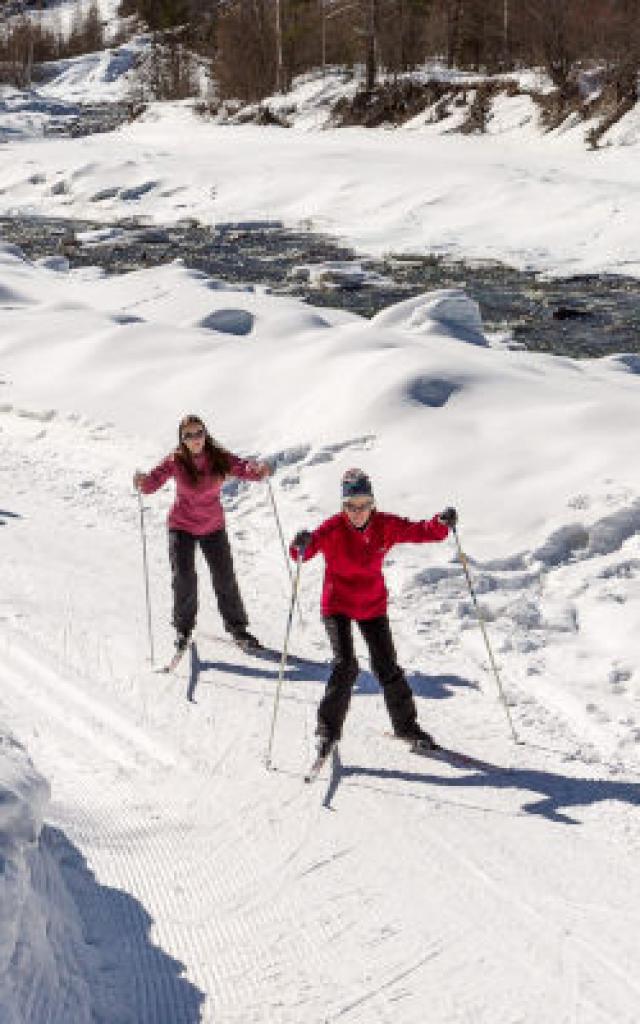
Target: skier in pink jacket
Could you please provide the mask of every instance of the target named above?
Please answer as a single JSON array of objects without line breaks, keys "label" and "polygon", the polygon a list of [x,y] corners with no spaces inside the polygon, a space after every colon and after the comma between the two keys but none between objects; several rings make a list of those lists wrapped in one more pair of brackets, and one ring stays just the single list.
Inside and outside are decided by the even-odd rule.
[{"label": "skier in pink jacket", "polygon": [[154,493],[171,478],[175,480],[176,496],[168,516],[169,552],[172,575],[173,603],[173,624],[176,630],[176,647],[179,652],[186,647],[195,624],[198,606],[197,579],[195,564],[196,545],[200,546],[210,571],[213,587],[225,629],[243,650],[259,649],[259,641],[247,630],[248,620],[236,579],[220,496],[226,476],[255,481],[263,480],[272,473],[268,463],[242,459],[223,448],[209,434],[202,419],[195,415],[186,415],[178,426],[178,447],[148,473],[135,472],[133,485],[144,494]]}]

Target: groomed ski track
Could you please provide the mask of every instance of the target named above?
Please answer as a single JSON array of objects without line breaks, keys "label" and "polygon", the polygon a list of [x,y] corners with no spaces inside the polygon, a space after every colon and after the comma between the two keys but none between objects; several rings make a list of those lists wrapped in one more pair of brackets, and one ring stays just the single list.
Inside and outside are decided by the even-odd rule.
[{"label": "groomed ski track", "polygon": [[[124,483],[130,455],[109,431],[60,422],[45,426],[6,416],[0,452],[17,494],[29,494],[29,511],[7,548],[0,642],[0,713],[52,785],[52,802],[39,850],[49,873],[45,888],[66,883],[78,909],[86,951],[59,943],[58,977],[82,970],[94,1000],[95,1019],[115,1024],[343,1024],[606,1024],[637,1024],[640,988],[637,978],[639,803],[638,775],[562,757],[573,745],[572,727],[553,706],[525,705],[534,745],[511,748],[497,702],[470,685],[458,688],[453,701],[419,698],[421,717],[445,742],[514,769],[507,774],[470,772],[415,757],[386,738],[383,706],[368,675],[355,694],[336,778],[326,771],[312,787],[302,781],[312,749],[314,713],[326,670],[322,634],[313,614],[318,592],[306,595],[309,625],[292,647],[311,662],[294,663],[285,684],[274,750],[275,772],[265,772],[264,757],[277,666],[203,637],[173,677],[157,676],[145,663],[144,617],[135,503]],[[286,579],[276,544],[263,543],[272,528],[266,494],[253,489],[230,511],[239,572],[260,638],[277,647],[286,609]],[[168,583],[161,508],[151,513],[152,583],[160,642],[171,643],[165,626]],[[47,978],[36,972],[24,997],[31,1024],[62,1021],[63,987],[44,991]],[[94,882],[74,887],[68,849],[82,857]],[[395,623],[399,646],[411,650],[411,619]],[[202,615],[216,629],[210,595],[201,576]],[[123,468],[116,493],[105,484],[114,466]],[[87,465],[94,465],[94,485],[86,486]],[[82,434],[82,452],[69,442]]]}]

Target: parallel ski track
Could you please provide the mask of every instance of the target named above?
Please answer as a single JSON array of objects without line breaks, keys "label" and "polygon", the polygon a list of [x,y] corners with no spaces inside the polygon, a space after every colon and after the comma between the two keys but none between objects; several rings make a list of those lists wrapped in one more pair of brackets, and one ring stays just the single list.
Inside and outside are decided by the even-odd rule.
[{"label": "parallel ski track", "polygon": [[[205,783],[176,765],[176,752],[107,706],[22,650],[8,648],[0,672],[4,697],[20,711],[19,719],[38,733],[31,744],[44,763],[54,747],[52,821],[86,856],[100,883],[134,894],[154,920],[154,942],[187,965],[190,979],[210,997],[202,1020],[220,1022],[239,1020],[295,1024],[305,1015],[305,1005],[317,1006],[342,957],[358,949],[363,938],[378,931],[378,907],[362,903],[360,890],[341,896],[349,909],[338,930],[343,939],[336,945],[335,908],[309,910],[307,895],[317,853],[315,836],[324,811],[299,779],[286,781],[286,792],[265,775],[265,785],[228,807],[227,780],[207,772]],[[171,978],[149,972],[149,937],[143,922],[111,921],[108,929],[128,935],[132,1019],[150,1024],[182,1024],[190,1021],[188,1005],[180,1005],[180,991]],[[35,977],[29,1005],[38,1006],[38,981]],[[265,859],[265,836],[272,838],[273,854]],[[184,785],[176,791],[169,782],[181,773]],[[303,877],[302,889],[289,884]]]},{"label": "parallel ski track", "polygon": [[[522,847],[490,830],[496,814],[509,820],[509,809],[450,799],[439,790],[424,797],[412,787],[412,800],[386,799],[349,777],[340,782],[330,812],[322,806],[323,788],[305,787],[301,779],[274,776],[258,786],[254,776],[237,785],[238,749],[255,742],[241,713],[232,715],[228,740],[201,751],[202,731],[189,740],[189,715],[181,710],[172,742],[154,732],[151,721],[132,722],[130,713],[119,714],[37,658],[16,651],[0,665],[1,690],[30,750],[46,774],[48,756],[53,767],[53,821],[83,851],[101,883],[134,893],[154,920],[153,940],[187,964],[189,977],[209,995],[202,1020],[218,1024],[424,1024],[425,1019],[467,1021],[475,998],[474,1024],[510,1024],[516,1018],[507,998],[487,1007],[485,992],[469,987],[483,982],[482,970],[469,971],[469,961],[484,965],[477,922],[491,921],[495,931],[506,925],[501,971],[505,986],[533,976],[544,1016],[547,981],[558,970],[566,983],[566,1005],[555,1014],[554,1024],[611,1024],[610,1006],[601,1007],[586,983],[598,975],[600,992],[625,993],[615,1008],[616,1024],[636,1024],[625,1008],[638,1005],[639,985],[621,963],[578,933],[575,923],[584,907],[577,906],[568,923],[555,911],[558,890],[528,892],[508,879],[533,872]],[[139,1024],[192,1024],[175,986],[149,975],[146,930],[132,934],[131,1019]],[[32,459],[25,470],[23,449],[7,447],[13,472],[27,492],[35,484],[64,499],[70,467]],[[45,1024],[41,984],[33,980],[29,1024]],[[451,964],[448,992],[429,984],[430,963]],[[540,705],[536,717],[546,712],[541,731],[548,734],[562,713]],[[114,516],[112,493],[96,497],[96,514]],[[370,763],[389,763],[382,746],[369,746]],[[450,633],[436,638],[445,652],[460,623],[452,615]],[[130,524],[130,510],[123,498],[116,510],[120,525]],[[438,891],[438,918],[430,917],[429,886]],[[200,717],[217,714],[203,701]],[[510,947],[509,936],[517,932],[524,940]],[[367,858],[366,879],[358,876],[363,857]],[[77,484],[81,488],[85,469],[77,469]],[[271,685],[262,684],[261,703]],[[110,696],[122,685],[116,677]],[[177,684],[167,679],[166,694]],[[243,750],[245,769],[251,756]]]},{"label": "parallel ski track", "polygon": [[[135,894],[155,919],[160,945],[187,963],[194,981],[213,996],[205,1020],[234,1005],[241,994],[245,1003],[258,1006],[264,997],[262,971],[271,958],[271,933],[295,934],[296,921],[283,905],[264,904],[258,922],[237,912],[247,893],[263,888],[269,880],[259,849],[243,824],[269,815],[263,793],[237,805],[220,821],[220,808],[225,806],[224,781],[208,776],[206,786],[186,772],[184,795],[193,795],[192,805],[185,807],[181,797],[172,796],[167,781],[177,771],[171,752],[152,746],[142,729],[137,732],[112,713],[102,719],[103,708],[23,652],[14,651],[4,658],[0,673],[4,695],[20,704],[22,720],[50,735],[53,730],[57,747],[55,761],[64,760],[76,783],[54,776],[53,820],[87,855],[105,882]],[[186,1010],[167,1001],[167,993],[148,991],[148,974],[145,970],[147,937],[140,933],[130,952],[140,1004],[132,1010],[135,1020],[173,1024],[186,1020]],[[162,796],[155,807],[149,791],[149,780],[156,779]],[[309,971],[313,972],[313,948],[308,949]],[[135,795],[139,785],[144,795]]]},{"label": "parallel ski track", "polygon": [[[486,902],[486,919],[493,922],[495,935],[504,927],[505,935],[501,972],[505,978],[532,977],[542,999],[551,974],[558,969],[566,971],[567,993],[564,1015],[557,1009],[554,1020],[589,1022],[622,1021],[633,1024],[636,1015],[632,1007],[640,1004],[640,985],[634,975],[564,921],[553,917],[555,892],[538,894],[541,905],[528,898],[525,879],[532,870],[525,850],[516,845],[515,852],[523,860],[523,885],[516,890],[505,884],[503,857],[512,862],[514,847],[491,851],[490,833],[482,823],[491,813],[476,817],[472,827],[477,839],[486,835],[487,841],[469,843],[468,819],[429,813],[430,807],[438,807],[438,793],[423,799],[425,814],[420,815],[413,800],[408,811],[405,802],[380,801],[374,793],[347,780],[339,801],[345,812],[352,797],[358,800],[361,814],[373,834],[378,830],[388,838],[382,849],[372,842],[369,855],[377,859],[375,874],[383,879],[396,849],[389,849],[389,837],[394,835],[401,846],[402,869],[393,874],[394,900],[404,907],[403,927],[407,938],[414,930],[427,940],[434,922],[424,920],[424,903],[413,894],[414,879],[420,878],[422,886],[431,884],[441,896],[450,889],[450,906],[477,909]],[[361,996],[362,1016],[349,1016],[350,1023],[394,1019],[395,994],[392,986],[374,985]],[[441,936],[440,958],[457,957],[470,935],[461,916],[456,929],[440,918],[435,929]],[[490,1014],[473,1019],[488,1023],[513,1019],[494,1001]],[[466,1019],[470,1006],[452,996],[456,1009],[448,1020]],[[591,995],[581,979],[599,979],[598,999]],[[465,954],[482,962],[481,938]],[[615,1011],[601,1006],[602,992],[616,1001]],[[515,934],[527,938],[512,945],[508,939]],[[342,1019],[342,1010],[326,1018],[332,1022]],[[539,1020],[552,1020],[541,1008]],[[471,977],[483,976],[479,968],[470,972]],[[441,1019],[432,1005],[433,1019]],[[430,864],[435,867],[435,879],[431,877]],[[412,959],[407,955],[407,970]]]}]

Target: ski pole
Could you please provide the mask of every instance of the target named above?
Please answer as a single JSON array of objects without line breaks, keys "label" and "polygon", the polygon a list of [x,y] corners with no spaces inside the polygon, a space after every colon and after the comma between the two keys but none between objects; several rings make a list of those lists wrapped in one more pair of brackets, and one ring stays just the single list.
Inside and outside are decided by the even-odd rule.
[{"label": "ski pole", "polygon": [[[294,580],[286,543],[272,485],[269,476],[266,479],[270,500],[279,535],[285,563],[291,585],[293,588]],[[299,602],[297,602],[298,613],[301,627],[304,627],[304,621]]]},{"label": "ski pole", "polygon": [[144,517],[144,509],[142,495],[138,487],[136,490],[139,504],[140,522],[140,526],[142,550],[146,605],[150,661],[153,665],[154,657],[152,624],[148,567],[146,537]]},{"label": "ski pole", "polygon": [[279,706],[280,694],[285,671],[288,652],[288,645],[292,626],[293,614],[298,592],[303,553],[299,551],[296,566],[296,570],[292,586],[292,593],[280,664],[278,677],[274,699],[273,711],[269,738],[265,761],[267,770],[272,768],[272,761],[271,756],[277,715]]},{"label": "ski pole", "polygon": [[503,688],[498,670],[489,640],[485,621],[472,582],[467,559],[462,549],[456,526],[454,524],[452,528],[456,543],[459,557],[465,574],[468,586],[475,608],[479,624],[485,643],[490,663],[496,682],[500,698],[505,710],[514,743],[521,743],[517,736]]}]

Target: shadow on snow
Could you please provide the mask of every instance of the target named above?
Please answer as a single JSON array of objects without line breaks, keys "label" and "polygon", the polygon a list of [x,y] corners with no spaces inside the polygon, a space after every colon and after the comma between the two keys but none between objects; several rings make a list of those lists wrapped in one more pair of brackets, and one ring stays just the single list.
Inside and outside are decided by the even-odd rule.
[{"label": "shadow on snow", "polygon": [[614,801],[640,808],[640,787],[638,783],[570,777],[558,773],[527,769],[511,769],[469,772],[453,777],[389,769],[378,769],[356,766],[341,766],[341,778],[360,777],[418,783],[444,789],[462,789],[466,791],[484,789],[523,791],[538,794],[538,798],[530,799],[523,803],[521,810],[529,814],[543,816],[554,822],[566,824],[580,824],[579,820],[563,812],[562,808],[584,807],[606,801]]},{"label": "shadow on snow", "polygon": [[[407,674],[407,680],[415,696],[424,697],[430,699],[443,699],[452,697],[457,689],[464,688],[478,690],[479,687],[477,683],[463,677],[451,674],[443,675],[430,675],[416,671]],[[381,688],[373,673],[361,671],[354,690],[355,693],[365,694],[381,692]]]},{"label": "shadow on snow", "polygon": [[[272,648],[261,648],[251,655],[252,663],[248,665],[220,660],[202,660],[199,655],[195,641],[191,647],[190,671],[187,692],[187,701],[195,703],[195,695],[202,674],[211,671],[252,679],[262,679],[277,682],[281,657],[281,652]],[[414,671],[407,679],[415,696],[431,699],[443,699],[452,697],[457,689],[463,688],[475,690],[479,688],[477,683],[457,675],[430,675]],[[291,682],[327,682],[332,667],[326,661],[316,661],[288,654],[284,680]],[[381,688],[373,673],[361,670],[352,692],[359,695],[380,694]],[[272,668],[264,667],[271,664]]]},{"label": "shadow on snow", "polygon": [[0,509],[0,526],[7,525],[5,520],[9,518],[14,519],[20,519],[24,518],[19,514],[4,509]]},{"label": "shadow on snow", "polygon": [[158,1024],[197,1024],[201,1019],[205,994],[184,977],[184,965],[166,953],[151,941],[150,934],[153,921],[140,902],[124,891],[100,884],[90,870],[82,853],[57,829],[45,825],[41,835],[41,844],[56,861],[79,916],[88,955],[80,960],[87,973],[86,981],[91,993],[93,1019],[103,1021],[128,1020]]},{"label": "shadow on snow", "polygon": [[[202,660],[199,656],[196,643],[192,643],[191,650],[190,671],[187,692],[187,700],[195,704],[195,695],[202,673],[210,671],[252,679],[265,679],[275,683],[278,678],[281,652],[270,648],[262,648],[249,656],[254,660],[252,664],[246,665],[218,660]],[[287,659],[285,682],[313,682],[324,681],[327,666],[322,662],[316,662],[290,654]],[[271,664],[272,668],[263,667],[264,663]]]}]

